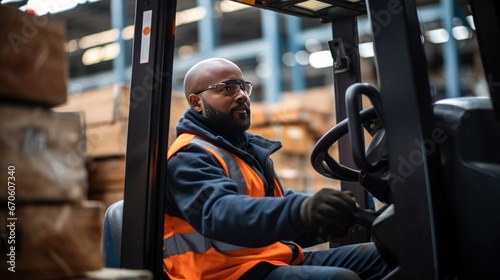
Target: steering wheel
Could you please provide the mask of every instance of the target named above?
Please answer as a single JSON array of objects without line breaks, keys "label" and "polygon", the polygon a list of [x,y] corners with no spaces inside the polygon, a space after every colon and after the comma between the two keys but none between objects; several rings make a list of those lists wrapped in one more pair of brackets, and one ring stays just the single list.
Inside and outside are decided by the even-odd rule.
[{"label": "steering wheel", "polygon": [[[346,102],[347,118],[340,122],[321,137],[314,147],[311,154],[311,162],[314,169],[319,173],[329,178],[347,181],[353,181],[358,182],[369,192],[380,201],[387,203],[392,203],[391,197],[392,193],[387,172],[388,168],[385,132],[382,119],[382,106],[380,94],[376,88],[369,84],[363,83],[350,85],[346,92]],[[359,169],[348,167],[337,162],[329,153],[329,148],[334,144],[342,137],[348,133],[352,148],[354,162]],[[359,100],[362,94],[367,96],[373,105],[371,108],[360,111],[360,104]],[[365,141],[363,131],[364,127],[372,137],[372,141],[367,149],[365,149]]]},{"label": "steering wheel", "polygon": [[[347,181],[357,181],[369,192],[380,201],[385,202],[387,205],[378,211],[378,215],[373,215],[358,207],[353,214],[357,223],[371,230],[373,239],[379,251],[390,267],[394,268],[399,264],[397,253],[397,234],[394,211],[394,205],[390,205],[392,201],[392,191],[390,187],[388,169],[388,154],[386,144],[385,130],[383,126],[382,114],[382,106],[380,94],[376,88],[369,84],[359,83],[350,86],[346,92],[346,105],[347,117],[331,129],[317,142],[312,151],[311,162],[314,169],[319,173],[329,178]],[[330,147],[348,133],[352,149],[354,162],[359,169],[348,167],[337,162],[329,153]],[[360,95],[367,95],[374,107],[360,111]],[[369,147],[365,150],[365,142],[363,128],[373,137]]]}]

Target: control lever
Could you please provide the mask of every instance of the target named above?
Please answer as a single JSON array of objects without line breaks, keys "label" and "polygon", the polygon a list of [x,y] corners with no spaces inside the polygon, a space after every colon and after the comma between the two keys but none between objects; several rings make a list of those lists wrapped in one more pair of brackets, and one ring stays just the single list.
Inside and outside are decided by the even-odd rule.
[{"label": "control lever", "polygon": [[377,217],[375,214],[372,214],[358,207],[357,207],[353,214],[354,217],[356,222],[361,225],[367,228],[367,229],[371,229],[373,223]]}]

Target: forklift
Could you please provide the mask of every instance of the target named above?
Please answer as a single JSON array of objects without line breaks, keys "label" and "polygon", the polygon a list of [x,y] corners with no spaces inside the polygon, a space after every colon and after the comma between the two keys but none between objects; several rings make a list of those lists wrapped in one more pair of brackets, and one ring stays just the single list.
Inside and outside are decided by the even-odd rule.
[{"label": "forklift", "polygon": [[[431,96],[427,65],[415,0],[234,0],[257,9],[265,9],[290,15],[315,19],[331,26],[332,38],[329,45],[332,56],[337,124],[317,142],[311,154],[311,164],[317,172],[333,180],[340,180],[342,190],[352,190],[361,208],[368,208],[371,196],[387,205],[379,216],[370,220],[359,218],[358,222],[366,227],[369,237],[394,270],[384,279],[497,279],[499,274],[496,269],[500,244],[496,239],[500,236],[500,223],[493,217],[500,217],[500,210],[494,206],[500,197],[500,81],[500,2],[492,0],[469,0],[469,4],[474,19],[481,58],[490,93],[490,97],[465,97],[449,98],[434,102]],[[120,226],[113,249],[118,248],[119,267],[131,269],[146,269],[152,271],[156,279],[166,279],[162,266],[164,190],[166,179],[166,161],[174,52],[176,1],[147,0],[136,2],[135,22],[124,199],[120,209]],[[357,17],[368,15],[372,30],[378,87],[361,82]],[[329,147],[338,142],[339,152],[338,161],[329,154]],[[370,100],[372,107],[361,111],[363,95]],[[372,136],[371,142],[365,147],[365,132]]]}]

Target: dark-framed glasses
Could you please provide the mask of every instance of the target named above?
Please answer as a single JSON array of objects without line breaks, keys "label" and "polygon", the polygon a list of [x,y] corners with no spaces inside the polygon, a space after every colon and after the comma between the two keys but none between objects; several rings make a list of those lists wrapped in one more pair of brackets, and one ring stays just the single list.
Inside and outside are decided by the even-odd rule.
[{"label": "dark-framed glasses", "polygon": [[228,96],[235,96],[238,92],[240,90],[244,92],[247,96],[250,96],[252,92],[252,85],[250,82],[239,80],[228,80],[230,81],[226,81],[208,86],[208,87],[201,90],[193,94],[197,95],[205,91],[214,89],[213,93],[214,92],[217,94],[222,94]]}]

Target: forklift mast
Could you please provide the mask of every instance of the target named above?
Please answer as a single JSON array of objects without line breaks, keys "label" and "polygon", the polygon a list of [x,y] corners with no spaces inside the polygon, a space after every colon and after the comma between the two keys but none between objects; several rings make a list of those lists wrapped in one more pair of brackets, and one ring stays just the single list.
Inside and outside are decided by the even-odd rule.
[{"label": "forklift mast", "polygon": [[122,268],[139,269],[146,269],[152,271],[156,279],[160,279],[162,274],[162,261],[164,189],[166,180],[166,161],[172,88],[173,51],[174,49],[176,1],[167,1],[153,0],[151,1],[137,1],[136,6],[132,69],[126,164],[122,231],[121,264]]}]

